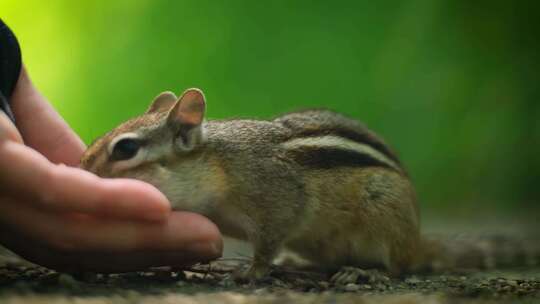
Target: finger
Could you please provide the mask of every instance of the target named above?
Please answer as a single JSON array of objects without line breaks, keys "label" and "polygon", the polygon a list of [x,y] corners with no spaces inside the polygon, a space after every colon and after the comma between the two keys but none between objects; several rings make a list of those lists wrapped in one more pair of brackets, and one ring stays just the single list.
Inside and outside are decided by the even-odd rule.
[{"label": "finger", "polygon": [[77,166],[82,155],[86,147],[81,140],[33,85],[24,67],[23,67],[11,99],[11,106],[16,119],[17,126],[23,137],[26,144],[35,149],[47,157],[52,163],[62,163],[73,166]]},{"label": "finger", "polygon": [[4,112],[0,111],[0,143],[1,141],[10,140],[15,142],[22,143],[23,142],[22,138],[20,134],[7,116]]},{"label": "finger", "polygon": [[90,252],[94,251],[109,252],[160,251],[195,252],[202,259],[214,258],[220,255],[222,248],[222,241],[219,231],[215,225],[203,216],[197,214],[185,212],[173,212],[165,222],[158,223],[127,221],[91,217],[82,215],[74,216],[63,216],[30,207],[23,203],[14,201],[6,197],[0,204],[0,221],[11,227],[19,229],[24,234],[39,240],[44,240],[53,248],[57,248],[66,252]]},{"label": "finger", "polygon": [[167,217],[171,207],[165,196],[151,185],[140,181],[128,179],[103,179],[81,169],[59,165],[52,164],[39,153],[23,145],[10,141],[0,142],[0,185],[5,185],[12,196],[25,197],[32,203],[38,207],[52,210],[91,213],[124,218],[155,220],[162,220]]},{"label": "finger", "polygon": [[20,233],[20,232],[9,227],[0,225],[0,243],[9,248],[24,258],[32,262],[55,270],[67,272],[81,272],[86,271],[110,273],[142,270],[151,267],[170,266],[184,268],[199,262],[205,262],[211,259],[206,259],[198,251],[187,248],[181,251],[143,251],[121,252],[105,252],[101,251],[81,252],[62,252],[54,249],[46,245],[43,240],[33,238]]}]

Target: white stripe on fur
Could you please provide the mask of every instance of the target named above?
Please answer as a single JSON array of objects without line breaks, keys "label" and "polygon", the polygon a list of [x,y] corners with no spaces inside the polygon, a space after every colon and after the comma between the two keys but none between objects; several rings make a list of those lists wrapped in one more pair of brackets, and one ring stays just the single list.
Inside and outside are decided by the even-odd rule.
[{"label": "white stripe on fur", "polygon": [[335,148],[352,151],[371,156],[375,159],[384,163],[398,170],[401,170],[400,166],[382,153],[376,150],[369,145],[360,143],[344,138],[332,135],[325,135],[327,136],[311,137],[295,138],[283,143],[284,147],[289,150],[293,150],[300,147],[327,148]]}]

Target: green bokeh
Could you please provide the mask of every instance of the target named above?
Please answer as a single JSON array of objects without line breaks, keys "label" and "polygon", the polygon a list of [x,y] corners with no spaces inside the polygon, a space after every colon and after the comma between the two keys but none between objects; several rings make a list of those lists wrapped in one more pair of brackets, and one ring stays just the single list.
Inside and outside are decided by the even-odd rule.
[{"label": "green bokeh", "polygon": [[539,42],[535,2],[451,1],[430,0],[396,1],[85,1],[39,1],[1,0],[0,15],[12,28],[20,39],[26,64],[36,84],[87,143],[121,122],[144,111],[152,97],[165,90],[180,92],[189,87],[202,87],[207,97],[209,118],[252,117],[268,118],[290,110],[308,107],[328,107],[362,120],[388,140],[399,153],[414,179],[424,207],[468,210],[477,206],[502,210],[538,210],[540,171]]}]

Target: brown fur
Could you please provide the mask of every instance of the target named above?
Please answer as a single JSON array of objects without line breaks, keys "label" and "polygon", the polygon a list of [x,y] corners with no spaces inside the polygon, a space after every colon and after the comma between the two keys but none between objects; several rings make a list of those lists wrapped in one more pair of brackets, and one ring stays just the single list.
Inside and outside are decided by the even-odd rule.
[{"label": "brown fur", "polygon": [[[254,244],[255,254],[252,266],[245,275],[255,279],[266,274],[272,261],[280,250],[286,247],[328,269],[336,269],[342,266],[367,267],[380,264],[394,274],[410,269],[419,245],[419,221],[415,195],[412,185],[391,149],[378,137],[358,122],[329,111],[317,110],[288,114],[271,121],[255,120],[234,120],[212,121],[202,124],[207,137],[190,151],[174,151],[175,134],[165,121],[170,112],[160,108],[160,112],[151,112],[123,124],[96,141],[86,152],[82,160],[83,167],[101,176],[119,176],[137,178],[153,184],[167,196],[175,208],[202,213],[217,223],[223,233],[250,240]],[[400,167],[377,166],[375,162],[357,162],[352,165],[338,158],[323,166],[314,166],[312,162],[301,162],[298,153],[284,146],[291,139],[328,135],[348,138],[356,143],[372,147]],[[107,147],[114,138],[127,132],[137,133],[144,141],[148,157],[133,167],[119,168],[108,156]]]}]

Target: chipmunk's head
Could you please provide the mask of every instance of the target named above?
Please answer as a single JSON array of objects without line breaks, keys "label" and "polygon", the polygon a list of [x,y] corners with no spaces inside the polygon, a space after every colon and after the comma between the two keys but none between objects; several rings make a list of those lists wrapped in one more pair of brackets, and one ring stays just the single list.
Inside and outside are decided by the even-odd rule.
[{"label": "chipmunk's head", "polygon": [[[205,99],[202,91],[195,89],[188,89],[178,99],[172,92],[164,92],[157,96],[143,115],[130,120],[122,124],[94,142],[87,150],[81,159],[81,167],[102,177],[122,177],[139,179],[154,185],[164,193],[175,207],[186,210],[201,211],[201,200],[210,200],[212,193],[219,191],[214,187],[220,187],[220,181],[224,178],[215,176],[220,172],[213,159],[204,153],[205,136],[203,122],[205,110]],[[212,186],[213,181],[218,184]]]}]

